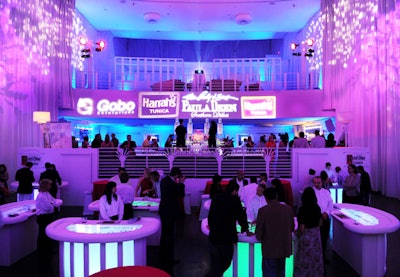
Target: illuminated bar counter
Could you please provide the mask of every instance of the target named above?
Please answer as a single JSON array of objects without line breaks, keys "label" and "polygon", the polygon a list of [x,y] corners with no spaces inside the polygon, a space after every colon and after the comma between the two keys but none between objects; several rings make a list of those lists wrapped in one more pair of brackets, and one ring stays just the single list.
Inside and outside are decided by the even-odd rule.
[{"label": "illuminated bar counter", "polygon": [[[248,236],[244,233],[238,233],[238,238],[239,242],[235,245],[234,250],[234,254],[231,265],[228,270],[224,272],[224,277],[248,276],[249,277],[262,277],[262,260],[261,243],[257,240],[255,235],[251,236]],[[294,255],[289,256],[291,257],[286,258],[286,262],[285,277],[293,276],[294,264]],[[201,226],[202,234],[209,235],[208,219],[206,218],[202,220]],[[250,231],[254,233],[255,231],[255,225],[250,226]],[[240,226],[238,226],[238,232],[240,232]],[[293,235],[293,240],[295,240],[295,235]],[[294,242],[293,247],[294,249]]]},{"label": "illuminated bar counter", "polygon": [[371,207],[352,204],[334,204],[334,211],[332,212],[333,222],[333,243],[332,241],[333,250],[347,262],[360,276],[367,277],[381,277],[385,275],[386,269],[387,243],[387,233],[395,232],[400,226],[399,220],[394,216],[388,213]]},{"label": "illuminated bar counter", "polygon": [[146,241],[149,236],[159,231],[160,227],[160,221],[155,218],[144,218],[118,222],[119,221],[85,220],[78,218],[62,218],[52,223],[46,228],[46,232],[49,237],[60,242],[60,277],[85,277],[105,269],[113,268],[123,266],[146,265]]},{"label": "illuminated bar counter", "polygon": [[0,243],[1,247],[0,256],[0,266],[9,266],[26,256],[30,254],[36,250],[36,246],[38,233],[38,227],[36,221],[36,204],[34,200],[27,200],[29,201],[14,202],[3,205],[0,206]]}]

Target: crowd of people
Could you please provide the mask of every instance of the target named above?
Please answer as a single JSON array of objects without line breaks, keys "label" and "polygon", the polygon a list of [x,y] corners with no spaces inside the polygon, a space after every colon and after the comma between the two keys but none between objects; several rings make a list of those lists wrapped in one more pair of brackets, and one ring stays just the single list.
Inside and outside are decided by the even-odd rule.
[{"label": "crowd of people", "polygon": [[[302,131],[290,141],[288,133],[282,133],[278,135],[279,140],[275,134],[265,135],[261,135],[258,142],[254,141],[253,136],[249,135],[238,142],[237,147],[249,149],[262,148],[300,148],[331,148],[337,146],[344,146],[341,144],[337,144],[333,134],[329,133],[326,138],[320,134],[320,130],[315,130],[313,138],[309,140],[305,137],[305,133]],[[88,136],[83,137],[81,147],[84,148],[118,148],[118,147],[133,151],[137,146],[136,142],[132,140],[131,135],[127,135],[126,139],[121,145],[113,132],[111,136],[107,133],[103,141],[101,134],[96,134],[90,144]],[[188,135],[188,131],[184,124],[184,119],[179,119],[179,123],[175,129],[175,134],[170,134],[167,138],[164,144],[164,148],[169,148],[173,147],[186,148],[188,139],[190,142],[192,137]],[[234,140],[228,136],[217,142],[218,124],[212,119],[208,131],[204,136],[209,148],[214,148],[218,147],[227,148],[231,148],[235,147]],[[160,146],[157,138],[147,134],[141,145],[142,148],[148,148],[159,149]],[[72,148],[78,148],[78,142],[75,137],[72,137]]]},{"label": "crowd of people", "polygon": [[[324,276],[324,264],[329,263],[326,252],[331,222],[330,216],[333,210],[333,202],[329,189],[336,183],[343,187],[343,202],[369,205],[369,198],[371,190],[371,183],[369,175],[362,166],[348,164],[347,173],[338,166],[333,169],[331,162],[326,162],[324,169],[318,175],[314,169],[310,169],[301,189],[301,198],[296,211],[293,206],[280,179],[268,179],[266,172],[246,179],[244,170],[238,170],[236,176],[230,180],[226,186],[221,186],[222,176],[215,174],[212,179],[210,194],[211,203],[208,216],[210,268],[207,276],[222,276],[230,265],[233,255],[234,244],[238,242],[237,222],[240,226],[241,232],[254,237],[262,243],[262,270],[265,276],[285,276],[285,258],[292,255],[292,233],[297,236],[297,247],[294,271],[296,276]],[[162,269],[172,274],[174,265],[178,262],[174,257],[175,223],[182,214],[181,201],[185,195],[185,178],[179,168],[173,167],[168,175],[162,177],[157,170],[145,168],[135,187],[125,167],[120,167],[117,174],[108,181],[103,195],[99,200],[99,218],[108,221],[130,220],[133,216],[132,203],[135,197],[149,197],[160,198],[159,212],[161,223],[161,235],[159,251],[159,264]],[[58,186],[61,185],[61,178],[54,164],[47,162],[44,170],[40,175],[39,194],[37,200],[37,222],[39,227],[38,250],[52,249],[51,242],[43,230],[57,217],[57,209],[61,204],[56,198]],[[32,170],[32,162],[27,162],[24,167],[16,171],[15,180],[19,181],[18,194],[25,200],[32,199],[32,184],[35,180]],[[9,176],[5,165],[0,165],[0,186],[2,198],[6,197]],[[128,150],[133,144],[128,135],[127,141],[120,145]],[[297,227],[295,230],[294,217],[297,217]],[[149,137],[143,144],[150,143]]]},{"label": "crowd of people", "polygon": [[[287,200],[283,191],[282,182],[278,179],[269,180],[264,172],[257,177],[253,176],[248,181],[243,170],[239,170],[236,177],[231,179],[225,189],[221,186],[222,176],[215,175],[210,190],[211,205],[208,217],[209,232],[210,270],[207,276],[222,276],[230,265],[233,255],[233,245],[239,241],[236,229],[236,222],[240,224],[241,231],[248,236],[255,236],[262,244],[262,269],[264,276],[285,276],[285,261],[292,253],[292,235],[294,231],[298,239],[298,248],[295,259],[295,276],[323,276],[325,263],[329,262],[325,255],[330,225],[330,214],[333,208],[333,202],[329,191],[322,186],[322,180],[320,176],[313,176],[311,180],[311,186],[307,185],[302,195],[301,204],[296,214],[293,208]],[[298,227],[295,231],[294,215],[298,220]],[[249,231],[252,225],[255,226],[255,234]]]}]

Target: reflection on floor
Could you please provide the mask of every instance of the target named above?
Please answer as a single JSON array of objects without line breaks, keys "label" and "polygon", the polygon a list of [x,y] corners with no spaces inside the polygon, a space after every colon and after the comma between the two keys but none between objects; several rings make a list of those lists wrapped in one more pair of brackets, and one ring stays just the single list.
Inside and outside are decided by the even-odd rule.
[{"label": "reflection on floor", "polygon": [[[188,215],[179,222],[177,230],[176,251],[176,258],[181,261],[174,268],[174,277],[203,277],[208,272],[209,260],[207,245],[207,237],[202,234],[200,228],[197,209],[193,211],[192,215]],[[58,254],[56,250],[54,253],[43,256],[38,255],[36,252],[26,257],[10,267],[0,267],[0,276],[9,277],[59,277],[59,269]],[[400,231],[388,235],[387,277],[392,277],[399,276],[400,266],[398,259],[400,255]],[[331,251],[329,251],[330,264],[326,264],[326,276],[330,277],[341,276],[347,277],[358,276],[341,258]],[[387,211],[400,218],[400,201],[395,199],[391,199],[377,195],[372,195],[372,206]],[[82,216],[83,207],[63,207],[60,216],[64,217],[77,216]],[[149,246],[147,260],[149,265],[157,267],[158,246]]]}]

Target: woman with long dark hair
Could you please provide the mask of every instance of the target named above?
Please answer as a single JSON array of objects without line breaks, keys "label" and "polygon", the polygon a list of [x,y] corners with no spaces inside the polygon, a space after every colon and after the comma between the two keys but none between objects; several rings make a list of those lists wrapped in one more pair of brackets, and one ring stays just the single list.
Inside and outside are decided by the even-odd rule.
[{"label": "woman with long dark hair", "polygon": [[104,194],[99,200],[99,204],[100,218],[104,220],[122,220],[124,212],[124,205],[121,198],[117,193],[116,195],[116,190],[117,190],[115,182],[108,182],[105,189]]},{"label": "woman with long dark hair", "polygon": [[320,231],[320,226],[322,223],[321,210],[317,202],[317,198],[314,189],[311,187],[307,187],[302,194],[301,199],[302,204],[297,214],[298,228],[296,232],[298,240],[298,244],[295,261],[294,277],[304,276],[315,277],[324,276],[323,258]]}]

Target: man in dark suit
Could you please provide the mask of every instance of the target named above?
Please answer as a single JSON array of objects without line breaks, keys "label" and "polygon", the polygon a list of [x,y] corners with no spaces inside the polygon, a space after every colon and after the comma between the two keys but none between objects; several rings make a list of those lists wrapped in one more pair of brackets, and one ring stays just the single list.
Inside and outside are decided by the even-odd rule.
[{"label": "man in dark suit", "polygon": [[19,195],[19,201],[28,200],[34,199],[32,197],[33,188],[32,184],[35,180],[34,175],[31,169],[33,165],[33,163],[31,162],[27,162],[25,166],[17,171],[16,173],[15,180],[19,182],[19,186],[18,187],[17,192]]},{"label": "man in dark suit", "polygon": [[238,242],[238,237],[236,227],[236,222],[239,222],[241,228],[241,232],[247,232],[247,235],[253,235],[248,230],[248,226],[246,214],[238,196],[239,186],[232,182],[227,185],[224,193],[215,195],[211,203],[210,210],[208,215],[209,237],[210,265],[210,272],[205,276],[212,277],[220,277],[229,267],[232,260],[234,248],[234,244]]},{"label": "man in dark suit", "polygon": [[174,247],[175,227],[176,221],[181,215],[181,203],[182,199],[185,195],[185,187],[184,182],[185,178],[179,168],[173,167],[170,172],[169,176],[164,177],[161,181],[160,185],[161,193],[161,198],[159,208],[159,213],[161,221],[161,234],[159,250],[159,260],[161,268],[172,275],[173,273],[173,266],[176,261],[174,259]]},{"label": "man in dark suit", "polygon": [[48,162],[45,163],[45,168],[46,170],[40,174],[40,178],[39,182],[44,179],[48,179],[52,181],[51,187],[49,191],[50,194],[55,198],[56,198],[58,190],[58,186],[61,185],[61,178],[59,174],[54,168],[52,164]]},{"label": "man in dark suit", "polygon": [[267,202],[267,205],[259,209],[256,224],[256,238],[262,242],[262,266],[263,276],[274,276],[285,277],[285,259],[292,254],[292,233],[294,230],[294,218],[292,208],[288,205],[280,203],[277,199],[277,191],[273,188],[268,188],[263,192]]},{"label": "man in dark suit", "polygon": [[238,195],[241,196],[241,192],[244,186],[248,185],[248,180],[245,179],[245,174],[244,170],[238,170],[237,172],[237,176],[229,181],[229,185],[230,183],[237,184],[239,186]]}]

